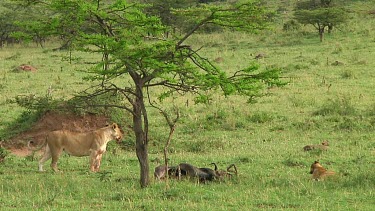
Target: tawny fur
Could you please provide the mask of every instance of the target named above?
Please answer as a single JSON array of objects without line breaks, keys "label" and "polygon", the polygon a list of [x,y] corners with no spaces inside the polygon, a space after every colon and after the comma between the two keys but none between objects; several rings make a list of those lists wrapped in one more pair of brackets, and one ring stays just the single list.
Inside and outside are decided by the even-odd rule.
[{"label": "tawny fur", "polygon": [[315,161],[311,166],[310,170],[310,174],[312,174],[312,179],[317,180],[323,180],[328,177],[335,175],[335,172],[333,171],[329,171],[324,168],[318,161]]},{"label": "tawny fur", "polygon": [[316,149],[325,150],[327,150],[329,148],[329,144],[328,141],[324,141],[320,144],[322,145],[307,145],[304,147],[303,148],[304,151],[308,151]]},{"label": "tawny fur", "polygon": [[90,170],[94,172],[100,171],[99,170],[103,153],[106,151],[106,147],[108,142],[115,139],[120,140],[122,139],[122,135],[121,131],[116,123],[111,124],[113,125],[101,128],[97,130],[85,133],[80,133],[63,130],[54,131],[49,133],[48,134],[43,145],[33,152],[39,150],[44,146],[46,146],[45,152],[39,162],[39,171],[43,171],[43,164],[52,157],[51,167],[55,172],[59,171],[57,167],[57,163],[60,156],[63,151],[64,151],[70,155],[79,157],[86,156],[90,156]]}]

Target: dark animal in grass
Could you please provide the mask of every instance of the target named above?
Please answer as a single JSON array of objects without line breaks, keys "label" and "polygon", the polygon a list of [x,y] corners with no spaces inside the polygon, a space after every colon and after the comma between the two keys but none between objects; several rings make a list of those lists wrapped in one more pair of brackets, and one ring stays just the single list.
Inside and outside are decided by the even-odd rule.
[{"label": "dark animal in grass", "polygon": [[158,180],[164,179],[166,175],[167,169],[168,168],[164,165],[160,165],[160,166],[155,167],[154,174],[154,178]]},{"label": "dark animal in grass", "polygon": [[[215,167],[214,169],[216,173],[216,176],[220,179],[230,178],[235,175],[236,177],[238,173],[235,164],[232,164],[228,166],[226,170],[219,170],[216,164],[217,163],[210,163]],[[232,169],[233,167],[233,171]]]},{"label": "dark animal in grass", "polygon": [[182,163],[177,166],[177,174],[178,178],[185,177],[193,178],[197,178],[200,182],[211,181],[217,178],[216,172],[212,169],[206,168],[199,168],[187,163]]},{"label": "dark animal in grass", "polygon": [[168,171],[169,178],[170,177],[176,177],[177,173],[177,166],[168,166],[168,170],[167,171],[166,165],[162,165],[155,167],[154,174],[155,179],[160,180],[165,179]]},{"label": "dark animal in grass", "polygon": [[[166,170],[166,165],[160,165],[156,167],[155,167],[154,171],[154,175],[155,179],[160,180],[164,179],[166,176],[167,168]],[[152,162],[156,162],[158,164],[162,163],[161,162],[159,158],[155,158]],[[174,167],[168,166],[168,170],[172,169],[170,168],[176,168]],[[168,161],[170,160],[168,159],[167,159]]]},{"label": "dark animal in grass", "polygon": [[261,59],[262,59],[266,57],[266,54],[264,53],[260,53],[258,54],[253,58],[258,60]]},{"label": "dark animal in grass", "polygon": [[303,147],[303,150],[306,151],[315,150],[313,149],[327,150],[329,148],[329,144],[328,141],[324,141],[320,144],[322,145],[307,145]]},{"label": "dark animal in grass", "polygon": [[236,165],[232,164],[228,166],[226,171],[224,170],[218,170],[217,165],[214,163],[211,164],[215,166],[215,169],[207,168],[206,167],[200,168],[187,163],[181,163],[177,166],[168,166],[168,170],[165,165],[161,165],[156,167],[154,173],[155,179],[161,180],[165,178],[168,171],[168,176],[172,178],[179,178],[177,179],[186,178],[193,178],[198,179],[199,182],[203,182],[216,180],[221,179],[230,178],[234,175],[237,175],[237,170]]}]

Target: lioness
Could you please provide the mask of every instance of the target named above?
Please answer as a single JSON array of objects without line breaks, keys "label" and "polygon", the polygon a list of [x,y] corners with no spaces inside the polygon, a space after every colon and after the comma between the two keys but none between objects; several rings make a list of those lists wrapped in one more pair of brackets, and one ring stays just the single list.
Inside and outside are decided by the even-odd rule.
[{"label": "lioness", "polygon": [[312,178],[315,180],[322,180],[329,176],[335,175],[335,172],[333,171],[329,171],[324,168],[318,161],[315,161],[311,166],[310,170],[310,174],[312,174]]},{"label": "lioness", "polygon": [[106,147],[108,142],[114,139],[121,140],[122,134],[117,124],[113,123],[114,124],[90,132],[84,133],[80,133],[63,130],[54,131],[49,133],[41,147],[35,151],[39,150],[46,145],[46,148],[44,154],[39,162],[39,171],[43,171],[43,164],[52,157],[51,168],[56,172],[58,171],[57,164],[59,157],[63,151],[71,155],[80,157],[85,156],[90,156],[90,170],[94,172],[100,171],[99,170],[103,153],[106,151]]}]

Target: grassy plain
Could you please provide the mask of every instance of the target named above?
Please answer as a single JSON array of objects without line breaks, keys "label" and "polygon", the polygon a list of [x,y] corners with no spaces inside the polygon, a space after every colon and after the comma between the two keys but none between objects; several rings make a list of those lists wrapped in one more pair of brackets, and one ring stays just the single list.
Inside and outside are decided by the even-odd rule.
[{"label": "grassy plain", "polygon": [[[295,32],[283,32],[277,28],[273,31],[254,35],[231,33],[197,35],[189,44],[200,46],[204,44],[206,56],[212,59],[221,58],[218,66],[229,71],[246,66],[258,53],[267,55],[258,61],[265,67],[270,66],[284,67],[283,76],[288,83],[285,87],[267,90],[268,95],[258,100],[257,104],[246,104],[245,100],[237,97],[224,98],[217,95],[212,104],[183,106],[189,98],[185,96],[174,100],[183,108],[184,114],[178,126],[170,147],[171,164],[189,162],[202,167],[216,161],[222,169],[233,162],[240,169],[238,178],[230,181],[199,184],[189,181],[170,181],[170,188],[166,191],[164,183],[155,181],[147,189],[140,189],[138,182],[139,172],[138,162],[133,148],[120,149],[113,143],[103,158],[102,173],[88,173],[88,159],[63,156],[59,164],[64,173],[55,174],[46,166],[47,172],[38,173],[36,160],[9,155],[4,163],[0,163],[0,205],[2,210],[16,209],[21,210],[32,209],[55,210],[65,209],[84,210],[94,209],[161,210],[189,209],[196,210],[259,210],[264,209],[287,210],[373,210],[375,203],[375,143],[374,139],[375,117],[375,17],[353,14],[353,18],[346,26],[327,36],[324,42],[320,43],[317,35],[307,27]],[[6,47],[0,50],[0,139],[7,139],[16,133],[8,130],[10,125],[25,129],[30,122],[22,123],[28,113],[14,102],[15,97],[21,95],[31,95],[44,96],[51,85],[54,98],[68,98],[89,85],[81,79],[86,73],[78,71],[84,67],[80,59],[92,56],[76,53],[72,64],[60,58],[69,55],[65,52],[56,52],[31,46]],[[151,130],[150,159],[162,158],[162,148],[168,134],[168,128],[160,123],[163,118],[151,109]],[[312,181],[309,172],[310,163],[319,159],[324,167],[337,172],[337,178],[321,182]],[[318,144],[327,139],[331,145],[328,151],[303,152],[302,147],[307,144]],[[25,63],[38,67],[38,72],[12,72],[13,67]],[[132,134],[127,134],[127,141],[133,141]],[[151,161],[151,168],[157,165]]]}]

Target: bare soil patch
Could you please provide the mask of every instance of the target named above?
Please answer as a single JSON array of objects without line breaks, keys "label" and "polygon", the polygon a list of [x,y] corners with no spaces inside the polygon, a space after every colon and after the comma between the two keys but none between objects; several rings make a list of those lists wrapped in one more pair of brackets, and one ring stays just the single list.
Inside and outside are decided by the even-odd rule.
[{"label": "bare soil patch", "polygon": [[68,130],[78,132],[85,132],[93,130],[103,127],[110,122],[109,118],[102,115],[87,114],[83,116],[79,116],[72,114],[61,113],[55,112],[47,112],[28,130],[22,133],[3,143],[3,146],[7,149],[12,153],[19,156],[26,156],[31,153],[27,146],[27,143],[32,140],[33,142],[33,147],[40,145],[48,132],[56,130]]}]

